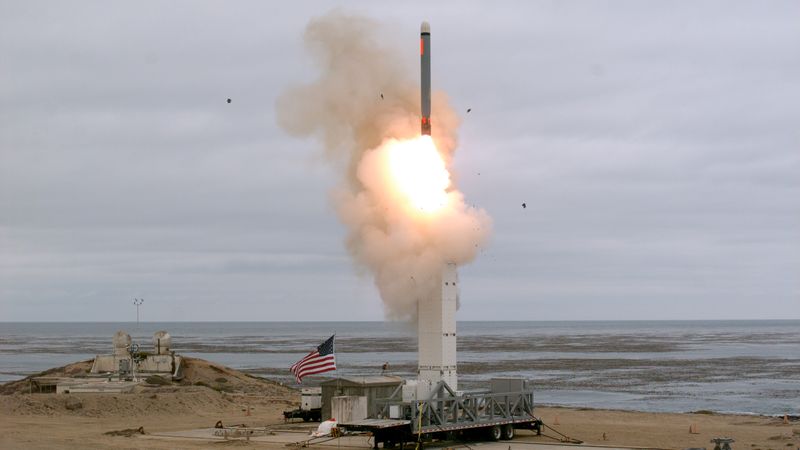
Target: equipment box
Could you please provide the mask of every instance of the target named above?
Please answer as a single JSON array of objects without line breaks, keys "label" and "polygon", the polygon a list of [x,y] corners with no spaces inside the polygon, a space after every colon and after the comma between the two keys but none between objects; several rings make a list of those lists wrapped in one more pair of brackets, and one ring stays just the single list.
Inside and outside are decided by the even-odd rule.
[{"label": "equipment box", "polygon": [[528,389],[528,380],[523,378],[512,378],[492,378],[490,382],[490,388],[492,393],[503,393],[527,391]]}]

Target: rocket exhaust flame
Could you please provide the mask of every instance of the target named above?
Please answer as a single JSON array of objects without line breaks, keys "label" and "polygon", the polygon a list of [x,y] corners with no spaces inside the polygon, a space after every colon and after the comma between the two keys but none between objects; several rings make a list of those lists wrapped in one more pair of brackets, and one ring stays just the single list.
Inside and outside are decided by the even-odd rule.
[{"label": "rocket exhaust flame", "polygon": [[[404,53],[379,45],[387,40],[376,38],[381,26],[364,18],[332,13],[309,22],[305,34],[305,42],[320,70],[319,77],[312,82],[287,89],[277,100],[278,123],[295,136],[314,136],[320,138],[333,168],[341,169],[342,182],[331,195],[338,215],[347,229],[346,245],[357,266],[371,273],[384,304],[387,317],[397,319],[415,318],[418,299],[440,294],[443,263],[450,262],[461,265],[471,262],[490,237],[491,219],[485,211],[467,206],[450,173],[450,166],[456,146],[456,135],[459,119],[443,93],[427,91],[427,111],[423,92],[421,109],[417,101],[420,87],[408,66],[401,64]],[[435,133],[419,133],[420,110],[427,125],[433,120],[438,124]]]},{"label": "rocket exhaust flame", "polygon": [[393,187],[397,189],[409,206],[424,213],[432,213],[446,206],[448,201],[446,189],[450,186],[450,176],[441,157],[429,136],[423,136],[417,139],[402,141],[395,141],[387,146],[388,160],[388,170]]}]

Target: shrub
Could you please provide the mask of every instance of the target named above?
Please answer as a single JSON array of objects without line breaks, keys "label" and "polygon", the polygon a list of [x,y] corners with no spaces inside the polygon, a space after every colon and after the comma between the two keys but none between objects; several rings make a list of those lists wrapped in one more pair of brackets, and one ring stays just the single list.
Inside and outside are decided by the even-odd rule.
[{"label": "shrub", "polygon": [[167,385],[171,384],[171,380],[168,380],[160,376],[156,375],[150,375],[145,379],[146,383],[156,385]]}]

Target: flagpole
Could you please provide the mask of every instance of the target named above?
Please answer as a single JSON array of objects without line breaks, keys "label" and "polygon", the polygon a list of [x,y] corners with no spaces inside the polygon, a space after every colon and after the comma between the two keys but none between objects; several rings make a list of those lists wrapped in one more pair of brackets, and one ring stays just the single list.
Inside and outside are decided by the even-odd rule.
[{"label": "flagpole", "polygon": [[[342,377],[340,373],[336,375],[336,382],[337,380],[336,391],[338,396],[341,392],[341,379]],[[334,339],[334,353],[336,353],[336,340],[335,338],[336,334],[335,332],[333,333]],[[337,363],[337,372],[341,366]]]}]

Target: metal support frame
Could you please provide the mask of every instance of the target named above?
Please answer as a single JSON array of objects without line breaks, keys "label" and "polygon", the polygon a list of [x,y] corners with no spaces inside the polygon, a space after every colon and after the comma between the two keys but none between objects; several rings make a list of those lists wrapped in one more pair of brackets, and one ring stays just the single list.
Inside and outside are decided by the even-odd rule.
[{"label": "metal support frame", "polygon": [[488,392],[479,392],[457,395],[444,381],[440,381],[427,399],[404,403],[397,395],[402,391],[399,386],[389,398],[377,400],[380,417],[388,418],[390,406],[401,406],[404,417],[410,420],[412,434],[483,427],[491,424],[529,423],[533,417],[534,401],[532,390],[502,393]]}]

